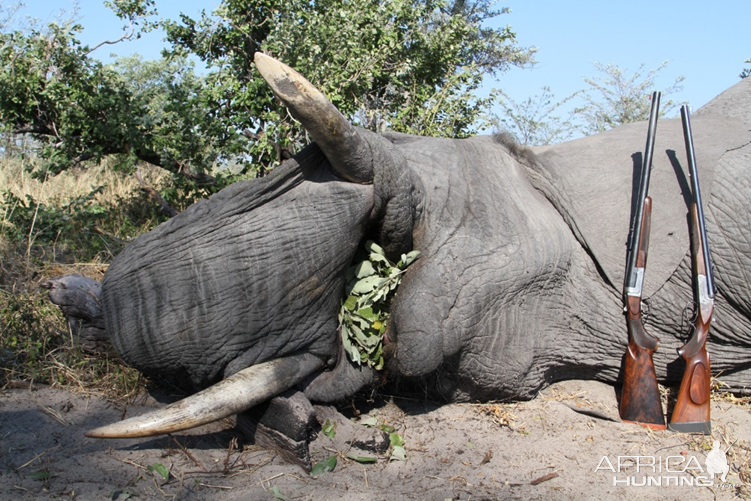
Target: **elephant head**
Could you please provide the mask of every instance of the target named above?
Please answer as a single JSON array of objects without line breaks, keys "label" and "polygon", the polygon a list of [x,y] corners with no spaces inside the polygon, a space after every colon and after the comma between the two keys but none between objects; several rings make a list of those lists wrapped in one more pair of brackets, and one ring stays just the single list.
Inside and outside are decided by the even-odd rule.
[{"label": "elephant head", "polygon": [[[337,320],[347,270],[360,243],[367,238],[378,241],[391,257],[418,248],[422,257],[408,270],[392,307],[392,317],[386,335],[387,371],[394,376],[419,379],[445,399],[532,398],[543,385],[561,378],[584,377],[616,382],[626,340],[620,285],[629,220],[633,171],[646,129],[637,124],[562,145],[531,150],[491,137],[457,140],[374,133],[352,126],[312,85],[292,69],[260,53],[255,56],[256,67],[294,117],[309,131],[315,143],[262,179],[238,183],[197,204],[125,248],[108,269],[102,284],[101,300],[107,334],[124,360],[145,372],[179,379],[206,390],[152,416],[139,417],[91,432],[93,436],[140,436],[184,429],[238,412],[298,384],[310,399],[328,401],[345,398],[373,379],[372,370],[353,366],[342,353]],[[716,327],[715,366],[730,374],[730,384],[738,389],[751,382],[751,296],[745,271],[751,263],[747,234],[751,174],[738,165],[749,158],[749,115],[732,118],[722,111],[695,120],[696,142],[713,198],[709,225],[718,240],[716,263],[728,263],[721,280],[718,304],[724,320]],[[684,335],[674,312],[691,298],[685,199],[681,195],[681,166],[674,153],[683,142],[675,126],[667,122],[659,128],[654,177],[655,221],[646,296],[651,295],[662,321],[653,328],[668,348],[656,362],[663,381],[676,380],[668,352]],[[749,84],[739,97],[721,98],[713,108],[722,110],[727,99],[749,103]],[[736,176],[736,187],[724,186],[728,176]]]}]

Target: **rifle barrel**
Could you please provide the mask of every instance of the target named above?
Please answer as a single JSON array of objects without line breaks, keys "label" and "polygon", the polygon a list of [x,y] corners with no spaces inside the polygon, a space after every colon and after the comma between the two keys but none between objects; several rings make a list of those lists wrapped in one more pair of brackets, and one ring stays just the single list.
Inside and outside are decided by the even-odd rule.
[{"label": "rifle barrel", "polygon": [[699,226],[699,235],[702,245],[703,253],[703,257],[706,269],[706,281],[707,291],[709,298],[713,298],[715,294],[715,287],[714,280],[704,216],[699,183],[690,119],[690,113],[688,105],[683,105],[680,110],[684,133],[684,137],[688,163],[694,201],[697,211]]},{"label": "rifle barrel", "polygon": [[642,161],[638,196],[636,206],[636,212],[632,221],[632,227],[628,243],[628,258],[625,279],[626,296],[631,295],[641,295],[641,283],[644,275],[637,270],[638,249],[636,247],[640,235],[643,216],[643,205],[648,192],[650,173],[652,165],[652,161],[661,93],[655,90],[652,95],[647,140]]}]

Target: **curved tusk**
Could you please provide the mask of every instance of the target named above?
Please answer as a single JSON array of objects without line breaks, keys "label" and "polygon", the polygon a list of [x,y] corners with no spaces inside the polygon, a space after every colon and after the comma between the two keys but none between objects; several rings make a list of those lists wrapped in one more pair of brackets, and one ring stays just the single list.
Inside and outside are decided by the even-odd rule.
[{"label": "curved tusk", "polygon": [[196,394],[157,410],[89,431],[84,435],[95,438],[130,438],[151,436],[189,429],[199,426],[242,412],[279,394],[296,384],[323,366],[321,359],[311,354],[306,353],[278,359],[249,367]]},{"label": "curved tusk", "polygon": [[325,96],[297,71],[269,56],[256,51],[254,61],[259,72],[275,93],[288,108],[290,112],[305,128],[329,160],[335,173],[346,180],[359,183],[369,183],[373,181],[373,159],[369,144],[364,140],[358,132]]}]

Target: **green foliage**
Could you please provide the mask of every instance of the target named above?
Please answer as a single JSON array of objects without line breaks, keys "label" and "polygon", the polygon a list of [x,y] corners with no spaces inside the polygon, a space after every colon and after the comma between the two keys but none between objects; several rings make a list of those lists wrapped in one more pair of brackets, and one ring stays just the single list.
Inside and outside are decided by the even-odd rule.
[{"label": "green foliage", "polygon": [[[507,12],[493,9],[491,0],[318,0],[224,0],[215,11],[196,20],[186,17],[160,22],[173,46],[172,54],[158,61],[143,62],[139,57],[123,58],[106,67],[90,56],[95,49],[81,44],[77,37],[83,28],[70,20],[8,31],[12,23],[0,24],[0,126],[8,133],[32,135],[37,141],[47,170],[54,173],[91,158],[97,162],[107,155],[118,155],[121,168],[132,169],[137,162],[146,161],[187,177],[208,195],[222,186],[209,173],[216,170],[259,177],[310,141],[306,134],[277,101],[252,65],[253,54],[260,49],[290,64],[316,84],[346,116],[366,128],[455,137],[466,136],[482,122],[491,100],[474,96],[486,74],[494,75],[513,65],[523,65],[531,61],[532,50],[518,47],[511,28],[487,28],[485,22]],[[127,24],[121,42],[157,26],[153,0],[111,0],[105,3]],[[198,76],[186,56],[197,56],[207,67],[206,74]]]},{"label": "green foliage", "polygon": [[375,130],[387,127],[396,131],[456,137],[467,135],[489,105],[489,100],[473,97],[484,75],[504,71],[510,64],[523,65],[531,59],[531,51],[517,47],[510,28],[488,29],[482,23],[506,11],[493,11],[489,1],[327,0],[312,2],[297,0],[226,0],[212,15],[204,14],[198,21],[183,15],[180,21],[168,21],[164,24],[169,38],[177,50],[193,53],[215,70],[208,77],[207,87],[217,89],[210,106],[228,130],[241,131],[253,140],[248,154],[260,169],[268,169],[283,158],[283,151],[294,151],[309,141],[305,133],[276,101],[268,87],[253,68],[252,59],[255,52],[261,50],[285,62],[303,74],[327,96],[338,109],[362,126]]},{"label": "green foliage", "polygon": [[169,470],[165,466],[160,463],[153,463],[147,467],[147,471],[154,472],[160,476],[166,481],[169,480],[170,476]]},{"label": "green foliage", "polygon": [[200,176],[226,163],[227,159],[240,154],[244,151],[247,141],[245,137],[226,130],[223,123],[215,118],[211,96],[220,90],[213,88],[207,78],[196,74],[194,64],[185,57],[175,56],[154,61],[145,61],[138,55],[118,59],[108,69],[116,73],[119,83],[126,88],[130,96],[130,107],[138,113],[137,124],[143,136],[139,148],[123,161],[145,160],[164,167],[191,181],[210,195],[225,185],[214,187],[216,183],[214,177]]},{"label": "green foliage", "polygon": [[390,303],[406,269],[419,255],[419,250],[401,256],[400,262],[394,264],[387,258],[383,249],[372,241],[367,241],[364,247],[365,253],[354,265],[350,267],[347,274],[346,298],[338,316],[341,335],[345,350],[351,360],[359,365],[363,363],[377,370],[383,369],[383,338],[390,315]]},{"label": "green foliage", "polygon": [[[751,68],[744,68],[739,76],[742,79],[746,78],[750,76],[751,76]],[[747,64],[751,63],[751,59],[748,59],[743,62]]]},{"label": "green foliage", "polygon": [[[604,76],[584,79],[589,87],[584,93],[585,106],[576,109],[584,123],[583,128],[585,133],[592,134],[613,128],[619,125],[648,119],[650,108],[649,96],[656,88],[657,74],[667,66],[667,60],[658,67],[643,74],[643,65],[629,77],[624,70],[613,64],[594,63],[595,68]],[[664,116],[681,105],[664,97],[683,89],[681,83],[685,78],[681,76],[675,79],[674,83],[661,91],[663,95],[660,113]]]},{"label": "green foliage", "polygon": [[45,482],[49,480],[52,476],[48,471],[44,470],[40,470],[38,471],[32,472],[28,474],[28,477],[32,479],[37,481],[41,481]]},{"label": "green foliage", "polygon": [[330,438],[334,438],[336,433],[336,424],[335,422],[331,422],[327,419],[322,427],[322,431],[326,436]]},{"label": "green foliage", "polygon": [[574,124],[575,116],[574,112],[570,112],[567,118],[563,119],[555,114],[565,105],[575,98],[579,93],[575,93],[560,101],[554,103],[554,95],[549,87],[545,86],[541,90],[540,94],[520,102],[515,101],[503,91],[499,91],[500,96],[498,102],[502,110],[502,115],[497,121],[496,127],[511,133],[518,143],[531,146],[546,145],[560,142],[570,139],[576,134],[577,130]]},{"label": "green foliage", "polygon": [[406,451],[404,447],[405,443],[403,439],[399,434],[393,432],[389,434],[390,448],[391,451],[389,460],[406,461]]},{"label": "green foliage", "polygon": [[103,204],[98,198],[104,187],[92,187],[88,194],[75,197],[67,202],[46,204],[37,201],[29,194],[23,200],[8,190],[1,191],[0,207],[5,215],[0,234],[12,242],[27,242],[29,250],[33,246],[46,246],[54,251],[72,254],[76,261],[83,262],[113,257],[127,240],[165,219],[157,214],[152,206],[139,194],[126,198],[118,198]]},{"label": "green foliage", "polygon": [[333,455],[325,460],[315,463],[311,469],[310,476],[317,477],[327,472],[333,471],[336,467],[337,463],[337,456]]},{"label": "green foliage", "polygon": [[43,295],[30,293],[13,295],[0,292],[0,367],[6,371],[19,371],[39,381],[49,380],[40,367],[40,362],[51,352],[62,345],[65,341],[59,329],[62,322],[62,315],[58,308],[51,304]]},{"label": "green foliage", "polygon": [[46,29],[32,28],[27,34],[20,31],[0,34],[0,122],[6,130],[15,133],[35,133],[41,142],[41,156],[47,160],[50,170],[57,172],[84,158],[100,159],[117,145],[122,146],[134,137],[136,130],[133,123],[133,114],[128,112],[128,93],[101,64],[87,56],[88,47],[82,46],[75,35],[83,28],[75,24],[61,25],[52,22]]},{"label": "green foliage", "polygon": [[[213,182],[213,178],[205,175],[219,156],[217,152],[225,140],[201,97],[204,80],[196,76],[193,67],[182,57],[143,63],[138,56],[120,59],[113,65],[104,65],[91,57],[92,48],[81,44],[77,37],[83,27],[70,21],[0,33],[0,126],[7,133],[33,135],[39,147],[38,153],[45,162],[37,174],[42,177],[46,172],[57,173],[88,160],[100,161],[107,155],[119,155],[121,167],[131,170],[137,161],[145,161],[182,174],[204,184]],[[116,3],[138,12],[138,1]],[[132,26],[135,17],[123,14]]]},{"label": "green foliage", "polygon": [[373,456],[360,456],[354,453],[348,453],[346,456],[347,459],[353,460],[359,463],[364,464],[368,464],[377,463],[378,458]]},{"label": "green foliage", "polygon": [[382,431],[387,433],[391,433],[395,431],[394,427],[380,422],[375,416],[370,416],[361,420],[359,423],[364,426],[371,428],[376,428]]},{"label": "green foliage", "polygon": [[282,493],[278,487],[279,486],[272,486],[269,490],[273,497],[278,500],[283,501],[287,501],[288,498]]}]

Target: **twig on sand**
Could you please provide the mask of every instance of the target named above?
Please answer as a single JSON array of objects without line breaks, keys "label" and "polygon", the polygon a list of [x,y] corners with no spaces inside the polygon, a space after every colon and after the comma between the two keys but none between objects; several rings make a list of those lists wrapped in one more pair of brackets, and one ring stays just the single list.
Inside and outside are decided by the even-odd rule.
[{"label": "twig on sand", "polygon": [[175,436],[169,435],[172,440],[185,455],[191,460],[200,468],[205,471],[207,471],[205,467],[174,437]]},{"label": "twig on sand", "polygon": [[555,471],[552,472],[547,474],[530,481],[530,485],[538,485],[544,482],[552,479],[558,477],[558,473]]},{"label": "twig on sand", "polygon": [[47,414],[64,426],[70,426],[72,423],[63,418],[62,414],[54,409],[50,407],[46,406],[42,406],[43,412]]},{"label": "twig on sand", "polygon": [[60,445],[53,447],[45,450],[38,454],[33,458],[25,463],[21,466],[15,469],[18,471],[28,466],[36,460],[38,459],[45,454],[60,448]]}]

